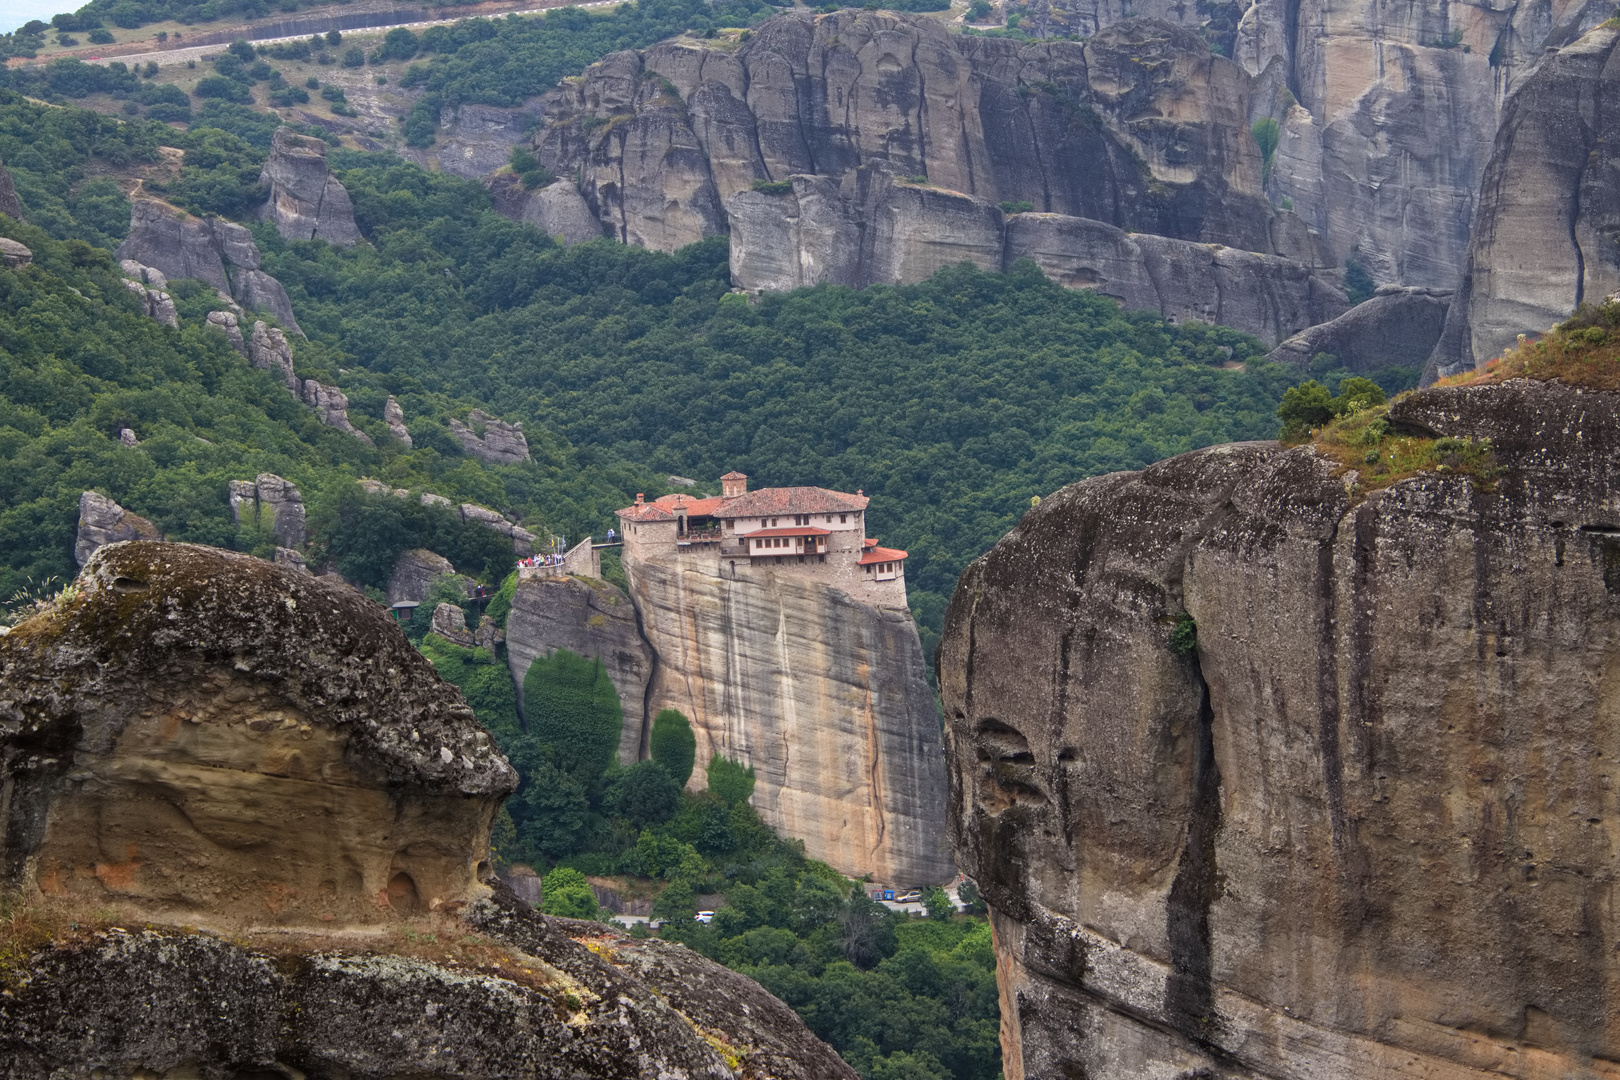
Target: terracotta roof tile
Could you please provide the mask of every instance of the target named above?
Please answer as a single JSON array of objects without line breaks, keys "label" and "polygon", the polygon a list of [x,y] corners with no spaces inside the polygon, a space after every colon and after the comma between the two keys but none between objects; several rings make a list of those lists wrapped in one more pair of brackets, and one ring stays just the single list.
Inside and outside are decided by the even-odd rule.
[{"label": "terracotta roof tile", "polygon": [[678,495],[665,495],[653,500],[653,505],[673,511],[677,502],[684,502],[689,517],[700,517],[713,516],[720,506],[725,501],[722,497],[700,498]]},{"label": "terracotta roof tile", "polygon": [[723,518],[757,517],[823,513],[860,512],[867,507],[869,499],[863,495],[853,495],[816,487],[784,487],[759,489],[726,500],[715,516]]},{"label": "terracotta roof tile", "polygon": [[859,566],[892,561],[896,562],[905,560],[908,556],[907,551],[880,547],[871,547],[864,552],[859,561]]},{"label": "terracotta roof tile", "polygon": [[659,506],[655,503],[645,503],[624,508],[616,511],[617,516],[628,521],[646,522],[675,521],[675,515],[664,508]]}]

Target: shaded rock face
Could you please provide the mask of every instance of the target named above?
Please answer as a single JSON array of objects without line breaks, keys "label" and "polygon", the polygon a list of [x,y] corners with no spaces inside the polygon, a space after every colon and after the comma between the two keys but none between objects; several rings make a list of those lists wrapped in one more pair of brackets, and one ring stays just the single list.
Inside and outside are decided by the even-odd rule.
[{"label": "shaded rock face", "polygon": [[451,603],[440,603],[433,610],[430,627],[431,631],[459,645],[473,648],[476,644],[474,636],[466,627],[465,614],[458,605]]},{"label": "shaded rock face", "polygon": [[813,174],[837,185],[860,166],[886,162],[900,176],[925,175],[934,186],[986,201],[1029,201],[1034,209],[1101,220],[1121,228],[1269,252],[1271,209],[1260,194],[1261,158],[1247,130],[1250,80],[1236,64],[1213,55],[1199,36],[1162,22],[1140,20],[1109,29],[1087,42],[1031,43],[949,35],[937,20],[885,12],[844,11],[821,17],[788,13],[761,24],[735,53],[687,39],[608,57],[545,98],[547,125],[534,144],[541,161],[559,176],[581,177],[581,192],[602,225],[621,241],[667,251],[728,229],[728,200],[759,182]]},{"label": "shaded rock face", "polygon": [[261,219],[272,222],[283,237],[302,240],[321,239],[338,246],[350,246],[362,237],[354,221],[352,203],[343,185],[329,173],[327,161],[327,144],[320,139],[299,135],[287,128],[278,128],[273,137],[271,152],[259,180],[270,187],[269,199],[259,213]]},{"label": "shaded rock face", "polygon": [[[229,311],[211,311],[206,318],[206,324],[219,330],[224,333],[232,348],[241,355],[248,356],[248,349],[236,314]],[[290,347],[288,353],[288,364],[290,368]]]},{"label": "shaded rock face", "polygon": [[164,326],[178,327],[178,316],[176,306],[171,296],[163,290],[167,287],[166,277],[156,270],[127,259],[122,261],[121,266],[126,276],[125,286],[136,298],[141,307],[142,313]]},{"label": "shaded rock face", "polygon": [[26,222],[22,205],[15,189],[13,178],[2,162],[0,162],[0,214],[4,214],[19,222]]},{"label": "shaded rock face", "polygon": [[93,491],[84,491],[81,496],[75,546],[75,560],[80,567],[84,566],[96,550],[107,544],[124,541],[161,539],[161,533],[153,523],[143,517],[131,513],[109,498]]},{"label": "shaded rock face", "polygon": [[610,1078],[725,1080],[741,1075],[797,1080],[856,1080],[856,1074],[785,1006],[752,981],[677,945],[653,939],[638,941],[594,923],[551,919],[534,913],[503,888],[492,901],[476,901],[461,922],[438,928],[488,942],[500,959],[494,968],[367,951],[342,938],[312,942],[321,951],[292,956],[272,942],[267,951],[209,936],[154,929],[85,934],[22,957],[26,986],[0,1000],[0,1052],[11,1076],[86,1075],[98,1067],[108,1076],[455,1076],[472,1080]]},{"label": "shaded rock face", "polygon": [[1620,134],[1615,105],[1620,102],[1620,80],[1615,51],[1620,31],[1602,26],[1551,57],[1527,79],[1505,108],[1474,219],[1466,266],[1441,340],[1434,351],[1430,378],[1481,366],[1514,342],[1520,333],[1538,334],[1565,317],[1583,300],[1600,301],[1620,286],[1620,156],[1612,142]]},{"label": "shaded rock face", "polygon": [[350,435],[369,446],[376,445],[370,436],[354,427],[348,415],[348,398],[336,387],[321,383],[313,379],[307,379],[302,382],[302,401],[315,411],[321,423]]},{"label": "shaded rock face", "polygon": [[481,180],[507,164],[513,147],[525,142],[542,117],[541,110],[533,100],[517,107],[505,107],[468,103],[444,110],[439,136],[431,149],[401,148],[402,156],[427,168],[432,168],[467,179]]},{"label": "shaded rock face", "polygon": [[501,172],[490,176],[486,181],[496,211],[509,218],[532,225],[548,235],[558,238],[567,246],[603,237],[602,226],[588,204],[571,181],[560,180],[534,191],[524,190],[520,177],[509,172]]},{"label": "shaded rock face", "polygon": [[362,922],[484,897],[489,822],[517,778],[454,689],[443,682],[379,608],[356,593],[261,560],[198,546],[136,542],[103,548],[86,565],[71,596],[0,638],[0,744],[8,796],[0,854],[2,879],[52,897],[124,904],[155,912],[207,912],[262,923],[315,923],[327,916]]},{"label": "shaded rock face", "polygon": [[413,440],[406,425],[403,410],[395,398],[391,394],[386,401],[384,411],[384,421],[392,435],[408,449],[412,448]]},{"label": "shaded rock face", "polygon": [[803,839],[808,854],[850,874],[903,885],[942,884],[956,875],[941,827],[945,794],[938,716],[923,670],[920,642],[909,613],[863,604],[839,589],[796,576],[729,565],[716,577],[711,562],[627,560],[625,569],[646,639],[656,657],[644,716],[674,707],[690,718],[697,741],[695,785],[706,784],[703,767],[716,752],[754,767],[758,779],[752,802],[764,820],[786,835]]},{"label": "shaded rock face", "polygon": [[[402,553],[395,562],[386,591],[388,603],[392,605],[402,602],[420,603],[442,577],[456,574],[452,563],[444,557],[426,549],[412,549]],[[470,583],[468,579],[462,578],[463,583]]]},{"label": "shaded rock face", "polygon": [[475,408],[469,415],[467,425],[453,418],[449,422],[452,433],[467,453],[492,464],[512,464],[530,459],[528,445],[520,423],[512,424],[488,416]]},{"label": "shaded rock face", "polygon": [[[1603,825],[1617,814],[1607,763],[1620,748],[1609,680],[1617,665],[1616,488],[1620,395],[1526,382],[1421,392],[1394,405],[1389,420],[1412,432],[1492,439],[1503,473],[1489,490],[1455,474],[1424,474],[1358,500],[1313,450],[1258,443],[1209,448],[1133,473],[1084,480],[1047,499],[965,574],[949,609],[938,663],[951,773],[951,827],[958,858],[994,909],[1006,1076],[1477,1076],[1514,1073],[1533,1058],[1548,1075],[1599,1075],[1613,1055],[1614,841]],[[1170,644],[1182,611],[1196,620],[1196,649],[1181,655]]]},{"label": "shaded rock face", "polygon": [[625,718],[618,759],[623,764],[632,764],[647,753],[650,722],[646,707],[648,686],[657,660],[654,653],[640,633],[634,606],[626,595],[606,582],[566,576],[520,579],[506,623],[506,654],[522,709],[524,680],[531,662],[563,648],[583,657],[599,659],[618,692]]},{"label": "shaded rock face", "polygon": [[278,543],[287,548],[302,548],[306,539],[306,514],[301,492],[294,483],[274,474],[260,473],[254,481],[233,481],[229,483],[228,496],[235,525],[242,526],[245,520],[269,531]]},{"label": "shaded rock face", "polygon": [[285,290],[275,278],[259,269],[261,255],[246,228],[217,218],[194,218],[149,198],[133,203],[130,232],[115,254],[119,260],[130,260],[157,270],[170,279],[191,278],[203,280],[249,308],[264,308],[292,332],[301,334]]},{"label": "shaded rock face", "polygon": [[0,237],[0,261],[9,269],[17,269],[30,265],[32,258],[32,251],[27,246],[8,238]]},{"label": "shaded rock face", "polygon": [[1451,298],[1450,292],[1419,287],[1382,287],[1375,296],[1334,319],[1291,337],[1267,355],[1266,360],[1305,368],[1317,353],[1332,354],[1346,370],[1362,373],[1389,366],[1399,366],[1422,370],[1441,335]]},{"label": "shaded rock face", "polygon": [[[253,367],[269,371],[279,378],[294,397],[302,400],[302,382],[295,373],[290,345],[281,330],[270,326],[261,320],[255,320],[245,353]],[[231,329],[235,328],[235,319],[233,315],[228,323],[222,319],[218,322],[229,338]],[[209,321],[214,322],[214,315],[227,316],[231,313],[215,312],[209,314]]]}]

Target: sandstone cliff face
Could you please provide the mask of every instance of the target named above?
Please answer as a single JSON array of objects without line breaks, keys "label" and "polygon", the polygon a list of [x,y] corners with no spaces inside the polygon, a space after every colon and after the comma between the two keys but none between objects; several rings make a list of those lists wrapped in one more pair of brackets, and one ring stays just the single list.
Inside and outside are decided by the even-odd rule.
[{"label": "sandstone cliff face", "polygon": [[1620,286],[1620,159],[1612,143],[1620,131],[1614,105],[1620,98],[1620,75],[1613,60],[1620,31],[1602,26],[1554,55],[1528,79],[1507,106],[1484,180],[1462,281],[1443,336],[1434,353],[1431,378],[1483,365],[1524,333],[1537,334],[1568,315],[1582,300],[1599,301]]},{"label": "sandstone cliff face", "polygon": [[521,903],[489,873],[489,819],[517,779],[462,701],[376,607],[355,593],[246,556],[184,545],[127,543],[102,550],[56,607],[0,635],[0,879],[9,894],[0,985],[0,1075],[12,1080],[58,1077],[471,1077],[855,1080],[855,1073],[758,985],[675,944],[629,939],[598,924],[547,919]]},{"label": "sandstone cliff face", "polygon": [[1335,356],[1339,364],[1353,372],[1369,372],[1386,366],[1403,366],[1422,371],[1443,329],[1452,294],[1448,291],[1424,288],[1384,286],[1373,297],[1332,320],[1314,326],[1286,340],[1267,355],[1266,360],[1306,367],[1319,352]]},{"label": "sandstone cliff face", "polygon": [[[995,910],[1007,1077],[1601,1076],[1615,1056],[1614,795],[1607,763],[1620,749],[1610,684],[1617,664],[1616,468],[1620,447],[1620,396],[1541,382],[1420,392],[1392,408],[1392,423],[1436,435],[1492,439],[1502,474],[1489,488],[1456,474],[1425,474],[1359,500],[1314,450],[1261,443],[1210,448],[1131,473],[1086,480],[1050,497],[965,574],[949,611],[940,656],[957,856]],[[1196,649],[1179,655],[1170,644],[1182,611],[1196,620]]]},{"label": "sandstone cliff face", "polygon": [[301,492],[295,484],[275,474],[261,473],[252,481],[230,481],[228,487],[228,497],[234,523],[241,527],[245,518],[270,532],[279,545],[289,548],[302,548],[306,538],[306,512]]},{"label": "sandstone cliff face", "polygon": [[448,421],[452,433],[467,453],[493,464],[513,464],[530,459],[528,445],[520,423],[512,424],[488,416],[475,408],[469,415],[467,425],[453,418]]},{"label": "sandstone cliff face", "polygon": [[571,181],[562,180],[533,191],[525,190],[519,177],[509,172],[497,172],[486,180],[495,209],[504,216],[534,226],[550,236],[558,238],[567,246],[603,237],[602,225]]},{"label": "sandstone cliff face", "polygon": [[657,658],[641,634],[630,598],[609,583],[570,576],[522,579],[515,593],[506,626],[506,653],[522,709],[524,680],[531,662],[563,648],[583,657],[600,659],[618,694],[625,716],[618,758],[622,764],[631,764],[645,756],[651,721],[646,708],[648,686]]},{"label": "sandstone cliff face", "polygon": [[132,540],[161,540],[161,533],[155,525],[144,517],[130,513],[111,499],[93,491],[84,491],[80,500],[80,512],[75,541],[75,560],[82,567],[96,550],[110,543]]},{"label": "sandstone cliff face", "polygon": [[764,820],[786,835],[804,839],[807,853],[848,873],[904,884],[943,883],[955,875],[941,829],[945,788],[937,711],[923,674],[920,642],[908,612],[886,610],[858,602],[840,590],[795,576],[738,566],[719,576],[696,561],[628,561],[625,569],[646,638],[656,656],[645,715],[673,707],[690,718],[697,740],[697,784],[703,784],[703,767],[716,751],[754,767],[758,778],[752,802]]},{"label": "sandstone cliff face", "polygon": [[482,897],[489,821],[517,779],[453,688],[442,682],[380,610],[359,594],[253,558],[195,546],[138,542],[102,547],[55,609],[15,626],[0,641],[0,739],[7,795],[0,839],[0,880],[38,895],[166,913],[208,911],[261,923],[315,923],[326,917],[362,922]]},{"label": "sandstone cliff face", "polygon": [[260,254],[247,228],[217,218],[192,218],[155,200],[145,199],[134,202],[129,234],[114,254],[121,260],[129,260],[157,270],[170,279],[191,278],[203,280],[247,307],[268,309],[288,330],[301,334],[284,288],[275,278],[260,269]]},{"label": "sandstone cliff face", "polygon": [[1086,43],[1028,43],[949,35],[937,20],[889,13],[845,11],[823,17],[787,14],[763,23],[736,52],[687,39],[609,57],[545,98],[547,127],[535,140],[541,161],[561,176],[583,176],[582,193],[603,224],[625,242],[668,250],[726,229],[725,202],[754,183],[810,173],[838,183],[859,166],[884,161],[900,176],[925,175],[933,185],[995,203],[1024,200],[1043,211],[1098,219],[1122,228],[1270,252],[1270,208],[1260,194],[1260,156],[1247,131],[1249,80],[1237,65],[1212,55],[1198,36],[1163,23],[1140,21],[1110,29]]},{"label": "sandstone cliff face", "polygon": [[24,211],[19,197],[16,192],[13,178],[2,162],[0,162],[0,214],[4,214],[19,222],[25,222]]},{"label": "sandstone cliff face", "polygon": [[297,134],[287,128],[280,128],[274,133],[271,151],[259,180],[270,188],[269,198],[259,214],[262,219],[272,222],[283,237],[302,240],[321,239],[338,246],[350,246],[362,237],[353,219],[353,207],[344,185],[328,173],[327,144],[322,140]]}]

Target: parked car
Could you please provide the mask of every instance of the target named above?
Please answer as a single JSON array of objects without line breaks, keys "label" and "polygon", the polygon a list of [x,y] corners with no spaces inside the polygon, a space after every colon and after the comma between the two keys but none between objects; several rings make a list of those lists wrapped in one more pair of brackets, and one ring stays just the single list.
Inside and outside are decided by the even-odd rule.
[{"label": "parked car", "polygon": [[921,890],[910,890],[900,894],[895,897],[895,902],[900,903],[921,903],[923,898]]},{"label": "parked car", "polygon": [[696,921],[705,924],[711,924],[714,917],[714,911],[698,911],[695,917]]}]

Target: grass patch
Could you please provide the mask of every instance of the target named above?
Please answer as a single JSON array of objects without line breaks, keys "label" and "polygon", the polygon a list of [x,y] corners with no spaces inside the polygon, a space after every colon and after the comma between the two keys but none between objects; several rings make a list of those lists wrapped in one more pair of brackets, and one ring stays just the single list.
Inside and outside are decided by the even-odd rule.
[{"label": "grass patch", "polygon": [[1335,476],[1355,475],[1350,494],[1357,499],[1423,473],[1460,474],[1471,478],[1484,490],[1491,490],[1500,472],[1490,440],[1448,437],[1432,438],[1400,434],[1388,423],[1388,403],[1359,410],[1333,420],[1312,432],[1308,441],[1318,453],[1336,463]]},{"label": "grass patch", "polygon": [[1483,385],[1518,378],[1562,381],[1569,385],[1598,390],[1620,390],[1620,301],[1606,301],[1600,304],[1583,304],[1570,319],[1557,325],[1545,336],[1535,340],[1520,334],[1517,344],[1480,368],[1441,380],[1439,386],[1460,386]]}]

